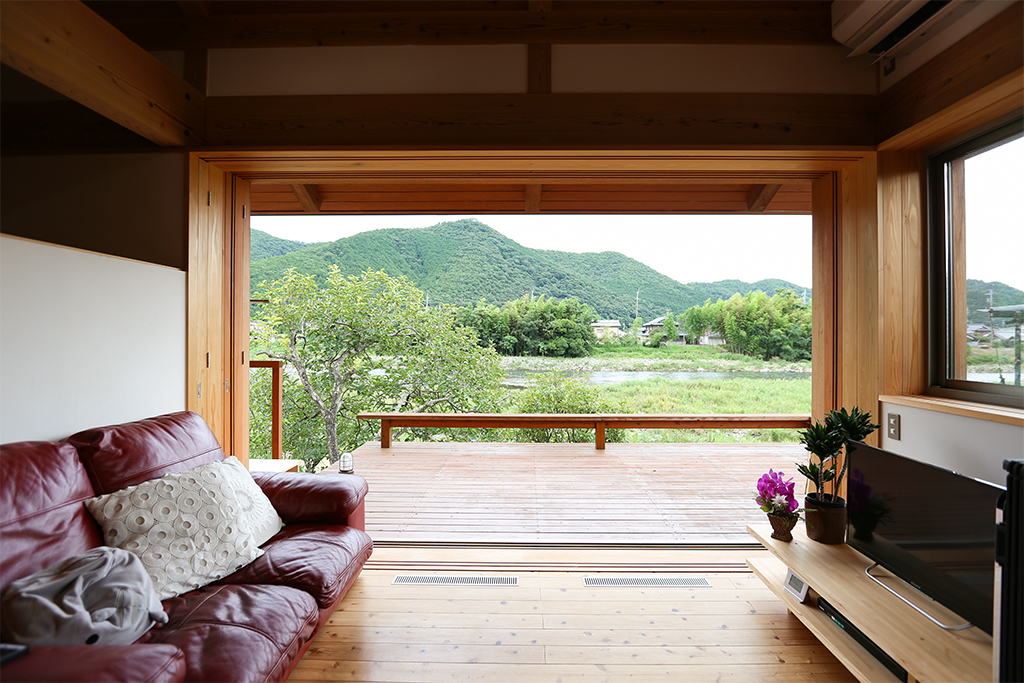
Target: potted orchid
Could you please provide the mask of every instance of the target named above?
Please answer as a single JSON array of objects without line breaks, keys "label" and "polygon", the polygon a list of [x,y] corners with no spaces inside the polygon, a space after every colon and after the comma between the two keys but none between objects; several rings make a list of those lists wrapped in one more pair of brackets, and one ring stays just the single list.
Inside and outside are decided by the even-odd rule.
[{"label": "potted orchid", "polygon": [[794,483],[792,478],[785,480],[783,471],[777,473],[771,469],[757,481],[757,495],[754,499],[767,514],[773,528],[772,538],[787,542],[792,540],[791,531],[799,518],[798,504],[794,492]]}]

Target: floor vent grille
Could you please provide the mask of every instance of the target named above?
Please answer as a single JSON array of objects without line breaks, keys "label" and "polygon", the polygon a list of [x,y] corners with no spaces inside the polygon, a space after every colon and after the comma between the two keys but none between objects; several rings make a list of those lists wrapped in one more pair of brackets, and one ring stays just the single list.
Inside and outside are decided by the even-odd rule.
[{"label": "floor vent grille", "polygon": [[706,578],[696,577],[583,577],[584,586],[591,587],[632,587],[636,586],[659,587],[674,587],[707,588],[713,587]]},{"label": "floor vent grille", "polygon": [[493,586],[505,586],[518,587],[519,583],[518,577],[500,576],[441,576],[437,575],[407,576],[398,575],[393,581],[391,585],[438,585]]}]

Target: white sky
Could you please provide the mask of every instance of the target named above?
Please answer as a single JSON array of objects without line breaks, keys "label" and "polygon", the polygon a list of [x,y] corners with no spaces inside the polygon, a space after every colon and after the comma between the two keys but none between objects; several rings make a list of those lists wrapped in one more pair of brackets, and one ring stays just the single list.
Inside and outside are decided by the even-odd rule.
[{"label": "white sky", "polygon": [[1024,217],[1021,213],[1019,201],[1024,190],[1024,136],[1015,140],[966,160],[965,165],[967,244],[967,278],[985,281],[999,281],[1024,291]]},{"label": "white sky", "polygon": [[751,282],[767,278],[779,278],[807,288],[811,287],[811,216],[741,215],[728,216],[600,215],[519,215],[389,216],[252,216],[251,227],[282,238],[307,242],[332,241],[364,231],[387,228],[422,228],[444,221],[473,217],[522,245],[531,248],[578,252],[618,251],[682,283],[735,279]]}]

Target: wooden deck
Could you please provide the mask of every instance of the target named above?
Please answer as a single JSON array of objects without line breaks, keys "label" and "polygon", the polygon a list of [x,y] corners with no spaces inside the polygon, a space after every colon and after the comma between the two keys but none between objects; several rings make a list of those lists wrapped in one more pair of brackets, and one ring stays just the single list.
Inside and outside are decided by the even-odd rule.
[{"label": "wooden deck", "polygon": [[356,472],[369,481],[366,511],[367,530],[376,541],[519,544],[751,544],[746,524],[763,524],[766,519],[753,500],[757,478],[770,468],[796,475],[795,463],[806,455],[800,444],[610,444],[600,452],[591,444],[395,443],[387,450],[372,442],[355,451]]}]

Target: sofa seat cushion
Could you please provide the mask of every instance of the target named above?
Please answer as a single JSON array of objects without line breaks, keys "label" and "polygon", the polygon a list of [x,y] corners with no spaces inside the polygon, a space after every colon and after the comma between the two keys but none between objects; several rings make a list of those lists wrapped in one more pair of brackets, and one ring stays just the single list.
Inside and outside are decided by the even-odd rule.
[{"label": "sofa seat cushion", "polygon": [[318,616],[317,604],[307,593],[284,586],[211,585],[164,601],[163,605],[169,617],[168,624],[152,629],[139,643],[164,643],[174,645],[184,652],[186,664],[186,681],[235,682],[258,682],[283,680],[300,654],[302,646],[313,634]]},{"label": "sofa seat cushion", "polygon": [[347,590],[372,552],[372,539],[364,532],[347,526],[319,524],[290,524],[263,546],[264,554],[242,569],[220,580],[224,584],[265,584],[287,586],[301,590],[312,596],[321,609],[334,605]]},{"label": "sofa seat cushion", "polygon": [[183,653],[176,646],[162,645],[99,645],[33,646],[29,653],[3,665],[2,680],[6,683],[51,682],[74,683],[123,683],[128,680],[137,683],[177,683],[184,680],[186,667]]}]

